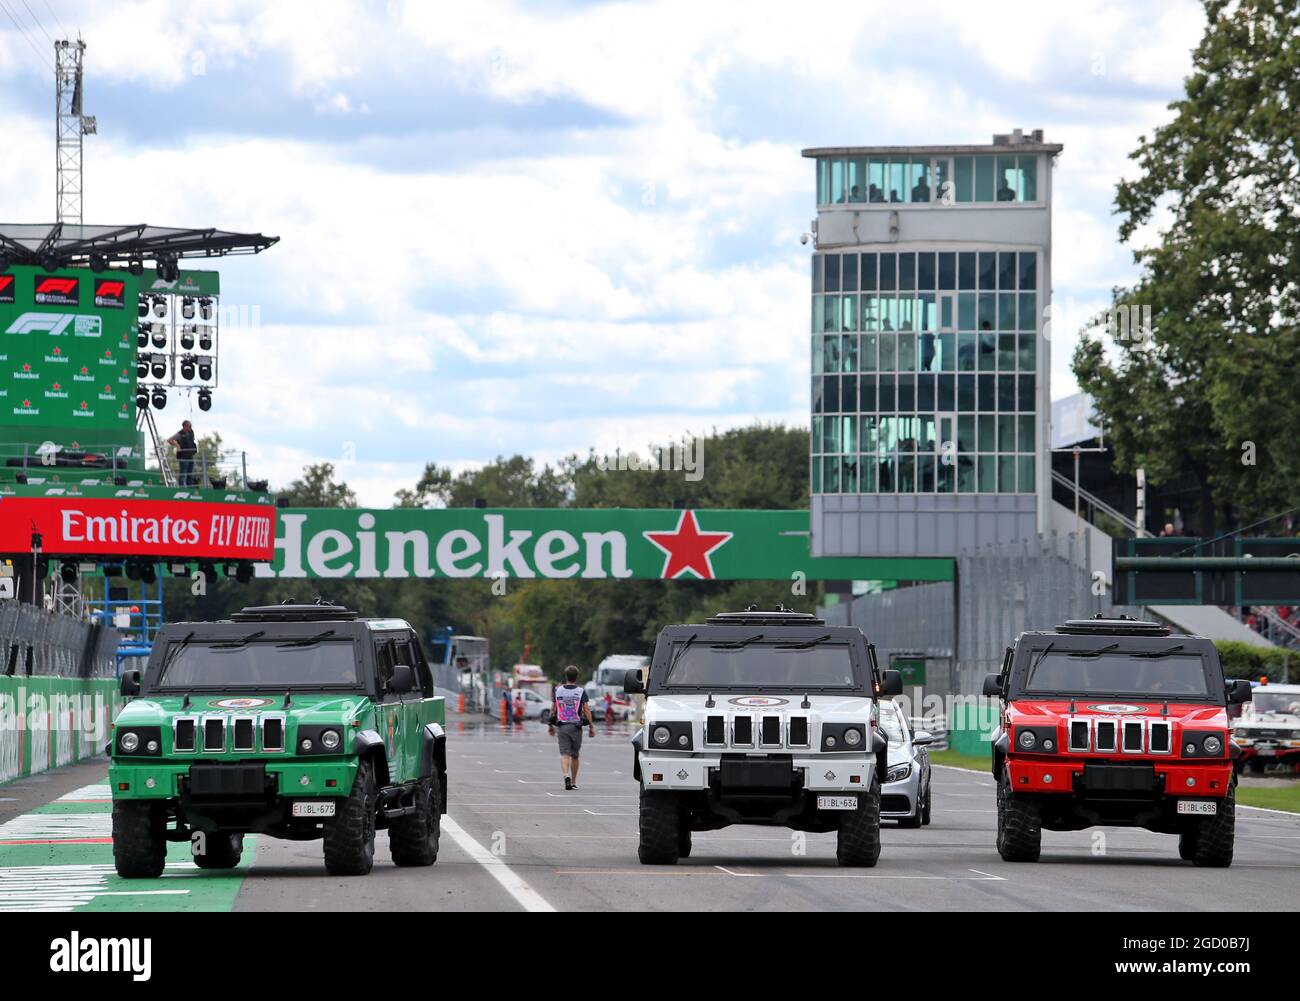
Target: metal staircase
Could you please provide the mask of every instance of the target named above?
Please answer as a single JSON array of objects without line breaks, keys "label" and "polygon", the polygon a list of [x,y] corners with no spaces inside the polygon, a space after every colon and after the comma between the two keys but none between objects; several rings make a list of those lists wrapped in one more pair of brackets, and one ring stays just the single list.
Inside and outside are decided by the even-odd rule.
[{"label": "metal staircase", "polygon": [[[1077,498],[1076,507],[1086,506],[1095,512],[1103,514],[1119,523],[1130,535],[1141,536],[1146,534],[1136,523],[1122,512],[1114,508],[1099,498],[1078,486],[1074,481],[1057,470],[1052,470],[1053,481],[1071,491]],[[1091,518],[1090,523],[1095,523]]]}]

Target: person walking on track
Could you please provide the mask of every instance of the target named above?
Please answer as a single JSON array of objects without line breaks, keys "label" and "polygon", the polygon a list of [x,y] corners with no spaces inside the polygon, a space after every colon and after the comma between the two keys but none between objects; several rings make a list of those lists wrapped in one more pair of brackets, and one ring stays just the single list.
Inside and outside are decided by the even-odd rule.
[{"label": "person walking on track", "polygon": [[549,733],[553,737],[558,733],[562,770],[565,790],[576,790],[580,751],[583,735],[583,719],[587,724],[590,736],[595,738],[595,727],[588,695],[585,689],[576,684],[579,672],[577,666],[569,665],[564,671],[565,683],[555,688]]}]

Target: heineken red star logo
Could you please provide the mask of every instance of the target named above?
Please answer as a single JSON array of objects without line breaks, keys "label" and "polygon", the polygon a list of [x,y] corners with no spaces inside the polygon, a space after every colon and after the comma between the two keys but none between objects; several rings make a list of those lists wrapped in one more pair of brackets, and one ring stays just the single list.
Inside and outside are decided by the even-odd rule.
[{"label": "heineken red star logo", "polygon": [[62,352],[60,347],[55,347],[52,352],[54,356],[61,356]]},{"label": "heineken red star logo", "polygon": [[53,390],[56,391],[60,391],[61,387],[59,383],[56,381],[53,385]]},{"label": "heineken red star logo", "polygon": [[22,372],[31,372],[31,367],[29,363],[24,363],[22,367]]},{"label": "heineken red star logo", "polygon": [[700,532],[694,511],[683,511],[675,530],[670,532],[643,532],[644,537],[667,555],[661,577],[671,580],[689,571],[699,578],[708,580],[715,579],[711,558],[712,553],[732,538],[733,532]]},{"label": "heineken red star logo", "polygon": [[80,370],[80,374],[84,375],[88,374],[88,368],[84,365]]}]

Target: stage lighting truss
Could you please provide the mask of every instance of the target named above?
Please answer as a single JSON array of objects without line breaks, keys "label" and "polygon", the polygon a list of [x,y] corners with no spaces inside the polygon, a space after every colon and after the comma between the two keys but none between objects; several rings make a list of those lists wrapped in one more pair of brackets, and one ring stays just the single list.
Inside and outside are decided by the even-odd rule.
[{"label": "stage lighting truss", "polygon": [[209,406],[211,401],[211,391],[218,386],[220,315],[219,299],[213,296],[177,295],[152,292],[140,295],[137,341],[139,348],[137,371],[139,377],[164,386],[191,390],[206,389]]}]

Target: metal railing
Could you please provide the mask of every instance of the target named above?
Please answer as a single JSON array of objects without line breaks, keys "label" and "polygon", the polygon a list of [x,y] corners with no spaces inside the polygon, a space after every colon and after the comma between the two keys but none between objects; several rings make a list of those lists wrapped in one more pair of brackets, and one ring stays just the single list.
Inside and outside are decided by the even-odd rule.
[{"label": "metal railing", "polygon": [[1100,513],[1117,522],[1131,535],[1139,536],[1144,533],[1138,524],[1122,512],[1080,487],[1069,477],[1056,470],[1052,470],[1053,482],[1077,495],[1081,508],[1085,507],[1093,511],[1093,517],[1084,518],[1095,527],[1102,528],[1096,524],[1096,514]]},{"label": "metal railing", "polygon": [[1300,628],[1282,617],[1273,606],[1252,606],[1252,610],[1265,620],[1267,628],[1261,631],[1265,638],[1282,646],[1294,648],[1300,647]]},{"label": "metal railing", "polygon": [[201,449],[192,460],[179,460],[173,455],[162,455],[160,466],[150,452],[127,446],[79,450],[48,442],[41,445],[24,445],[0,450],[0,481],[17,479],[21,482],[68,485],[140,487],[188,486],[214,490],[251,489],[246,451],[228,450],[217,453]]}]

